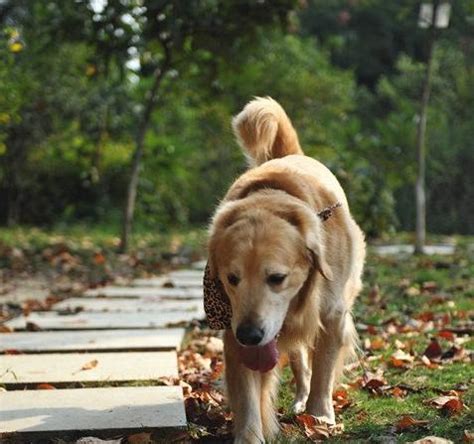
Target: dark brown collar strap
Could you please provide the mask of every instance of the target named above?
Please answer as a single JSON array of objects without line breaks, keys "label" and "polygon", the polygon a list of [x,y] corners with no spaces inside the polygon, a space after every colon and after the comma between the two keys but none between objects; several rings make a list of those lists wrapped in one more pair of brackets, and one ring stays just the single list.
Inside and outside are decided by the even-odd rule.
[{"label": "dark brown collar strap", "polygon": [[343,206],[341,202],[336,202],[336,203],[328,207],[317,213],[317,214],[322,220],[324,222],[330,218],[333,214],[333,211],[338,208]]}]

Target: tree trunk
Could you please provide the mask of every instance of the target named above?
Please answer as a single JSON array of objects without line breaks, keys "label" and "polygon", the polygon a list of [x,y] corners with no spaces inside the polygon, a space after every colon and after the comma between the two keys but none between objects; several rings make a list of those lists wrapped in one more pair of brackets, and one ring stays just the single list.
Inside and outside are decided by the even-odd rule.
[{"label": "tree trunk", "polygon": [[143,154],[145,136],[148,129],[155,103],[158,90],[166,72],[167,72],[169,65],[167,61],[162,67],[155,72],[153,84],[147,95],[146,104],[136,137],[136,145],[132,160],[131,172],[127,192],[127,197],[124,211],[122,231],[121,241],[119,251],[123,253],[127,251],[129,243],[133,220],[141,162]]},{"label": "tree trunk", "polygon": [[436,34],[436,30],[435,26],[436,20],[437,2],[433,6],[433,12],[432,23],[428,43],[428,57],[421,100],[420,115],[417,132],[416,146],[418,170],[415,188],[416,212],[416,225],[415,254],[423,254],[424,250],[426,235],[426,202],[425,185],[426,163],[426,155],[425,138],[427,122],[427,112],[430,95],[433,64],[433,54]]},{"label": "tree trunk", "polygon": [[6,142],[7,148],[7,152],[5,158],[5,164],[6,168],[5,175],[5,187],[7,194],[7,202],[6,225],[9,227],[13,227],[20,222],[20,217],[21,207],[20,203],[21,193],[21,173],[22,167],[26,162],[26,153],[23,140],[17,131],[13,130],[9,135]]}]

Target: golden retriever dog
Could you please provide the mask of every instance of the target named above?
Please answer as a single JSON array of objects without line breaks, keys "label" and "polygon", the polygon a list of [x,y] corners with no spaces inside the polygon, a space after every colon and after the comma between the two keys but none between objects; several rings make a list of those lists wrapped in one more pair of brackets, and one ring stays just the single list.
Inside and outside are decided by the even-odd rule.
[{"label": "golden retriever dog", "polygon": [[304,155],[295,130],[282,107],[271,98],[255,98],[233,120],[234,132],[252,166],[233,183],[214,215],[210,229],[208,266],[211,278],[220,280],[230,302],[232,311],[231,326],[224,334],[225,374],[229,405],[234,414],[235,443],[260,443],[275,436],[279,429],[273,404],[277,391],[279,354],[287,353],[296,381],[296,395],[293,408],[296,413],[305,411],[331,424],[336,423],[331,394],[345,358],[353,352],[357,338],[351,313],[354,300],[362,288],[361,277],[365,256],[364,235],[351,215],[345,194],[335,176],[321,163]]}]

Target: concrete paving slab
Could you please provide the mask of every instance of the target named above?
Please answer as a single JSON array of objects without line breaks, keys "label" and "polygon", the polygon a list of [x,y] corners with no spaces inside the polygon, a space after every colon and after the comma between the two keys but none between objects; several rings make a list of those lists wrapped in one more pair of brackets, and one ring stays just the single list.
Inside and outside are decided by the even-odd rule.
[{"label": "concrete paving slab", "polygon": [[192,268],[198,270],[204,270],[207,264],[207,260],[202,260],[192,263],[191,266]]},{"label": "concrete paving slab", "polygon": [[173,288],[161,288],[139,287],[130,287],[108,286],[100,288],[87,290],[83,295],[87,297],[98,297],[96,296],[111,297],[138,298],[147,296],[156,297],[163,297],[184,298],[189,297],[189,291],[185,289]]},{"label": "concrete paving slab", "polygon": [[165,279],[161,278],[151,279],[137,279],[131,282],[131,285],[135,287],[154,288],[154,287],[163,288],[165,287],[170,288],[201,288],[203,285],[203,280],[201,272],[200,276],[191,276],[169,277]]},{"label": "concrete paving slab", "polygon": [[186,331],[180,327],[170,329],[158,329],[148,330],[144,329],[112,330],[61,331],[17,332],[0,334],[0,354],[8,350],[14,350],[26,353],[51,352],[98,351],[146,351],[179,350]]},{"label": "concrete paving slab", "polygon": [[168,281],[169,283],[169,278],[168,278],[161,276],[160,277],[146,278],[139,278],[135,279],[130,282],[130,285],[134,287],[163,287]]},{"label": "concrete paving slab", "polygon": [[203,286],[203,280],[202,276],[200,277],[182,277],[170,278],[169,283],[171,285],[177,288],[202,288]]},{"label": "concrete paving slab", "polygon": [[198,300],[175,300],[140,298],[133,299],[93,298],[73,297],[62,301],[54,305],[52,309],[58,311],[78,311],[80,310],[88,312],[173,312],[180,311],[188,313],[191,312],[200,313],[202,306],[202,301]]},{"label": "concrete paving slab", "polygon": [[[373,246],[372,248],[375,253],[382,256],[389,255],[393,255],[414,254],[414,246],[409,244],[400,244],[398,245],[385,245]],[[449,244],[439,245],[429,245],[425,246],[425,253],[429,255],[450,255],[454,254],[455,250],[455,246]]]},{"label": "concrete paving slab", "polygon": [[182,430],[187,426],[181,386],[159,387],[125,387],[46,390],[10,391],[0,393],[0,441],[11,433],[37,442],[49,436],[66,436],[71,433],[75,436],[96,436],[128,434],[147,431],[163,433],[172,430]]},{"label": "concrete paving slab", "polygon": [[23,330],[27,328],[27,323],[31,323],[43,330],[80,330],[95,329],[160,328],[171,326],[189,322],[195,319],[204,319],[205,315],[203,309],[199,312],[145,312],[141,313],[85,312],[68,315],[62,315],[55,312],[33,312],[28,317],[22,316],[13,319],[5,323],[8,327],[19,330]]},{"label": "concrete paving slab", "polygon": [[0,356],[0,384],[37,384],[42,383],[59,384],[77,382],[107,382],[130,381],[144,381],[158,378],[162,376],[178,377],[177,356],[175,351],[166,351],[164,352],[133,352],[111,353],[89,353],[4,355]]},{"label": "concrete paving slab", "polygon": [[170,272],[166,275],[172,278],[191,278],[202,279],[204,273],[202,270],[190,269],[184,269],[180,270],[176,270]]}]

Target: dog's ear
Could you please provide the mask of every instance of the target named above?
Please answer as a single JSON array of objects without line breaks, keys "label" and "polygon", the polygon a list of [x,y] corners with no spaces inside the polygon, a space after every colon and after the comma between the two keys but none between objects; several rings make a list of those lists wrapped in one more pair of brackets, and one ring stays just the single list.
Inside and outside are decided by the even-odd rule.
[{"label": "dog's ear", "polygon": [[321,220],[315,212],[313,212],[307,207],[303,205],[298,205],[285,208],[279,208],[276,212],[279,216],[285,219],[299,230],[305,242],[307,256],[314,269],[320,272],[323,277],[327,280],[332,280],[333,277],[332,272],[327,262],[324,246],[324,228]]},{"label": "dog's ear", "polygon": [[318,220],[315,226],[307,232],[305,238],[307,251],[309,258],[315,269],[319,271],[323,277],[327,280],[332,280],[333,276],[332,271],[328,264],[326,260],[326,256],[321,237],[317,235],[322,233],[320,233],[321,228],[321,221]]},{"label": "dog's ear", "polygon": [[216,330],[231,328],[232,309],[230,301],[224,288],[218,277],[211,277],[211,266],[209,260],[205,269],[203,280],[204,303],[204,307],[209,327]]}]

